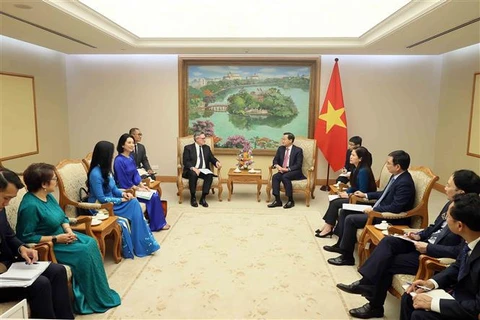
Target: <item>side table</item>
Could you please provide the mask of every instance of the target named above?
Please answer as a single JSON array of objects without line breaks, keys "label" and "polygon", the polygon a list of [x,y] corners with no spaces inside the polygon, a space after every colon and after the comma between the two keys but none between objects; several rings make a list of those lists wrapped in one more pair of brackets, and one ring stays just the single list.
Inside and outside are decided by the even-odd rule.
[{"label": "side table", "polygon": [[[365,234],[363,235],[363,239],[361,239],[358,245],[358,249],[359,261],[358,267],[359,269],[368,258],[370,256],[374,249],[378,244],[385,236],[382,232],[383,231],[378,229],[373,225],[366,225],[364,230]],[[409,228],[409,226],[403,225],[395,225],[395,229],[404,229]]]},{"label": "side table", "polygon": [[233,182],[242,183],[257,183],[257,201],[260,202],[260,197],[262,182],[262,171],[258,168],[255,173],[249,173],[248,170],[241,170],[241,172],[235,172],[235,168],[230,168],[228,174],[227,186],[228,188],[228,201],[231,201],[231,196],[233,192]]}]

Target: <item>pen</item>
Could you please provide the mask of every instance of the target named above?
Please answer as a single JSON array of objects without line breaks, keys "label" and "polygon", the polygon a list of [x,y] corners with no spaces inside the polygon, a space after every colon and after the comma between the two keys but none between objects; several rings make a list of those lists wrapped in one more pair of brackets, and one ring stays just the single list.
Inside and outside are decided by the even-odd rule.
[{"label": "pen", "polygon": [[[30,264],[38,264],[38,262],[33,262]],[[28,265],[28,263],[26,262],[24,263]]]},{"label": "pen", "polygon": [[[428,287],[420,285],[416,285],[416,287],[421,289],[425,291],[431,291],[432,289]],[[406,284],[411,285],[413,284],[410,282],[406,282]]]}]

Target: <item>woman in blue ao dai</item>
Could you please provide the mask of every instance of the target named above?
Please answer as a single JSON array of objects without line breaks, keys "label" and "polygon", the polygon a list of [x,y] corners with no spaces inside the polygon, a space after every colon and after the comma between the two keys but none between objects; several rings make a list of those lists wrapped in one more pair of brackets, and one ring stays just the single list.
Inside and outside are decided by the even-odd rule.
[{"label": "woman in blue ao dai", "polygon": [[124,256],[130,257],[130,255],[126,255],[126,246],[128,245],[136,256],[141,257],[149,255],[160,249],[159,245],[153,236],[144,218],[140,204],[137,199],[127,192],[123,192],[117,188],[111,173],[111,167],[113,159],[114,146],[111,142],[105,141],[101,141],[96,144],[93,152],[91,164],[88,175],[87,185],[89,186],[89,202],[94,202],[98,200],[101,203],[112,202],[115,215],[128,220],[130,228],[122,224],[123,252]]},{"label": "woman in blue ao dai", "polygon": [[[119,138],[117,146],[117,151],[119,154],[115,157],[114,164],[114,176],[118,187],[125,189],[133,189],[136,191],[150,191],[150,189],[142,184],[141,178],[136,168],[135,161],[131,155],[135,146],[133,136],[126,133]],[[138,201],[145,203],[149,219],[150,231],[168,230],[170,226],[166,221],[164,211],[161,204],[161,200],[159,194],[155,192],[149,200],[138,198]]]}]

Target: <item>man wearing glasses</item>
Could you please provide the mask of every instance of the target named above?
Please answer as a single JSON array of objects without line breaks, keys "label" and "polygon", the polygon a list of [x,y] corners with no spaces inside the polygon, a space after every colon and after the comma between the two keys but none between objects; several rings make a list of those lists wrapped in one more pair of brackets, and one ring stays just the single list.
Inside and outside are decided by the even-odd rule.
[{"label": "man wearing glasses", "polygon": [[210,164],[215,166],[217,168],[221,168],[221,163],[214,157],[209,146],[205,144],[206,135],[202,132],[198,132],[194,134],[194,143],[184,147],[183,158],[183,177],[189,180],[189,186],[191,197],[191,206],[198,207],[198,205],[195,194],[198,178],[204,179],[202,190],[202,195],[199,202],[203,207],[208,207],[208,203],[206,201],[206,197],[210,190],[213,178],[213,174],[205,174],[199,170],[202,169],[209,169]]},{"label": "man wearing glasses", "polygon": [[131,128],[128,134],[132,135],[135,141],[135,148],[133,154],[134,159],[138,170],[142,168],[148,173],[141,174],[142,179],[149,177],[155,180],[155,173],[152,169],[149,163],[148,158],[146,154],[146,150],[144,145],[140,143],[142,139],[143,135],[139,128]]}]

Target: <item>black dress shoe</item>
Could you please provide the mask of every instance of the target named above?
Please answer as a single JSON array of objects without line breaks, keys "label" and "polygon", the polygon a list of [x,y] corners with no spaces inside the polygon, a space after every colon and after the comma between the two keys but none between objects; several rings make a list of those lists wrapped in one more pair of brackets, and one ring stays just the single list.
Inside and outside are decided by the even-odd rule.
[{"label": "black dress shoe", "polygon": [[200,205],[202,205],[204,207],[208,207],[209,206],[205,199],[200,199],[200,203],[199,201]]},{"label": "black dress shoe", "polygon": [[275,200],[270,204],[266,206],[269,208],[280,207],[282,206],[282,202],[280,201]]},{"label": "black dress shoe", "polygon": [[360,294],[366,296],[372,296],[373,290],[373,286],[365,285],[360,284],[360,281],[356,281],[352,283],[348,285],[349,284],[344,284],[340,283],[335,286],[340,289],[348,293],[355,294]]},{"label": "black dress shoe", "polygon": [[368,303],[360,307],[349,310],[349,313],[352,317],[364,319],[375,318],[380,318],[384,316],[384,311],[383,307],[373,307]]},{"label": "black dress shoe", "polygon": [[339,256],[335,258],[331,258],[327,260],[328,263],[334,265],[338,266],[349,265],[355,265],[355,261],[354,258],[347,258],[342,255]]},{"label": "black dress shoe", "polygon": [[333,230],[331,230],[331,231],[327,233],[322,235],[321,233],[316,233],[315,236],[319,238],[325,238],[327,237],[332,238],[333,234]]},{"label": "black dress shoe", "polygon": [[197,203],[196,199],[191,199],[190,203],[191,201],[191,206],[194,207],[198,207],[198,203]]},{"label": "black dress shoe", "polygon": [[290,201],[290,200],[282,207],[286,209],[287,209],[291,208],[295,206],[295,202],[294,201]]},{"label": "black dress shoe", "polygon": [[327,251],[332,252],[343,254],[344,252],[339,246],[339,244],[335,244],[331,246],[327,245],[323,246],[323,249]]}]

